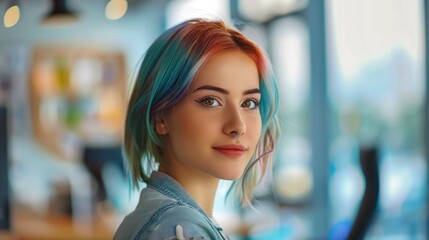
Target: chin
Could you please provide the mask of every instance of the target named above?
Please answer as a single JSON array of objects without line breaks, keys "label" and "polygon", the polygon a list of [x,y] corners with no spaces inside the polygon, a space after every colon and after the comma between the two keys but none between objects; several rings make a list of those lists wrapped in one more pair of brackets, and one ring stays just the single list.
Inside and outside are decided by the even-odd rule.
[{"label": "chin", "polygon": [[220,174],[218,178],[224,180],[235,180],[239,179],[242,175],[244,171],[245,170],[240,170],[242,171],[228,172],[224,172]]},{"label": "chin", "polygon": [[218,175],[220,179],[227,180],[237,180],[240,178],[241,178],[245,171],[247,164],[248,164],[246,160],[246,164],[243,164],[243,162],[239,164],[234,165],[230,165],[227,167],[228,165],[225,165],[224,169],[221,170]]},{"label": "chin", "polygon": [[239,179],[240,177],[241,176],[236,177],[236,176],[232,177],[224,177],[220,178],[221,180],[234,181]]}]

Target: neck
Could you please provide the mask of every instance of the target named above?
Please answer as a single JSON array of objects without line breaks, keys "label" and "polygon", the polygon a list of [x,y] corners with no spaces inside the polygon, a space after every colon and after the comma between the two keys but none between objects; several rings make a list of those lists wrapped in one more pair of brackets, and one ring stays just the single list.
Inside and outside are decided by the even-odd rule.
[{"label": "neck", "polygon": [[214,202],[215,196],[219,181],[220,180],[216,178],[203,173],[181,168],[160,166],[159,171],[167,174],[172,177],[178,182],[179,182],[186,191],[194,200],[205,212],[208,216],[212,216]]}]

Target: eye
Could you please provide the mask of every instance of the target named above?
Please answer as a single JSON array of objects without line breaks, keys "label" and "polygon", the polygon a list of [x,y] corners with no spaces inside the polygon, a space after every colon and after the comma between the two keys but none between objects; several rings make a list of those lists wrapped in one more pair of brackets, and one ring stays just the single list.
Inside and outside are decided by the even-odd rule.
[{"label": "eye", "polygon": [[214,107],[221,106],[221,105],[217,99],[213,97],[207,97],[200,99],[196,100],[196,101],[204,106],[209,107]]},{"label": "eye", "polygon": [[240,105],[244,108],[251,109],[249,110],[257,109],[259,105],[259,101],[255,99],[250,99],[246,100]]}]

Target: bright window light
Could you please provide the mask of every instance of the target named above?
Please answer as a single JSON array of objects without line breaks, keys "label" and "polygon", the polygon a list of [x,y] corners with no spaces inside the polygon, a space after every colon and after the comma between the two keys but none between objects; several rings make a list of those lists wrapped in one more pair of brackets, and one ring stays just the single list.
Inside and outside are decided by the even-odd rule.
[{"label": "bright window light", "polygon": [[229,21],[230,17],[229,12],[229,0],[172,0],[167,7],[167,27],[170,27],[186,20],[189,19],[200,17],[211,19],[216,19],[221,18],[222,20]]},{"label": "bright window light", "polygon": [[127,10],[128,4],[126,0],[112,0],[108,2],[105,9],[105,14],[106,18],[112,20],[116,20],[122,17],[126,14]]},{"label": "bright window light", "polygon": [[20,10],[18,6],[16,4],[8,9],[7,10],[4,16],[4,26],[7,28],[12,27],[15,25],[16,25],[20,18]]}]

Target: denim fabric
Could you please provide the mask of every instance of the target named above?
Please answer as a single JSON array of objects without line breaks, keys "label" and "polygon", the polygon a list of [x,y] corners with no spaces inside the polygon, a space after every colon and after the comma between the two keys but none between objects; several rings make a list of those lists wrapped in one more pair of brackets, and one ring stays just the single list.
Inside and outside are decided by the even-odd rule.
[{"label": "denim fabric", "polygon": [[167,240],[194,240],[205,239],[224,240],[228,239],[214,220],[209,217],[187,193],[179,183],[169,176],[160,172],[153,172],[147,187],[141,191],[140,200],[135,210],[125,217],[114,236],[114,240],[126,240],[131,239],[138,240],[142,239],[147,240],[157,239]]}]

